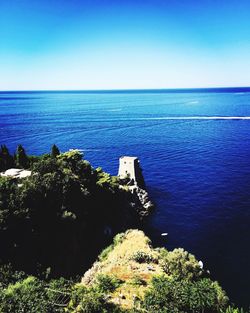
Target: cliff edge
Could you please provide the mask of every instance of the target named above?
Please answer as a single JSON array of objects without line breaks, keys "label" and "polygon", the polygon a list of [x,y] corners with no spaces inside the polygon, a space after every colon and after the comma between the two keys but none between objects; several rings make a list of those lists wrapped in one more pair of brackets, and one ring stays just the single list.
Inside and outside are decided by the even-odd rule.
[{"label": "cliff edge", "polygon": [[[129,230],[124,233],[118,234],[114,239],[114,243],[103,251],[100,255],[98,260],[93,265],[84,275],[81,281],[81,285],[90,288],[98,288],[106,292],[105,300],[111,304],[119,307],[124,311],[135,309],[139,312],[154,312],[154,308],[162,309],[166,306],[171,308],[172,304],[176,310],[171,312],[189,312],[187,306],[193,306],[192,297],[201,303],[209,300],[208,310],[202,312],[218,312],[215,310],[210,310],[209,306],[211,306],[223,308],[227,301],[226,295],[217,282],[211,281],[201,262],[197,261],[195,257],[181,248],[168,251],[164,248],[152,248],[150,239],[140,230]],[[178,306],[182,309],[183,304],[188,311],[177,311]]]}]

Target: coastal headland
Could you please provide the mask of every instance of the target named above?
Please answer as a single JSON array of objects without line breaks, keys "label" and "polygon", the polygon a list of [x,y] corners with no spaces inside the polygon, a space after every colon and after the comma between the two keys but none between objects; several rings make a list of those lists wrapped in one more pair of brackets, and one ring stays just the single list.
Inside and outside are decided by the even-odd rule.
[{"label": "coastal headland", "polygon": [[238,309],[231,311],[228,298],[217,282],[211,280],[208,272],[194,256],[183,249],[176,249],[169,251],[164,248],[152,248],[150,240],[142,231],[127,229],[138,227],[142,218],[149,213],[153,206],[147,193],[138,158],[134,157],[121,157],[118,176],[112,176],[101,169],[92,167],[79,150],[72,150],[61,153],[55,144],[49,153],[41,156],[28,156],[23,147],[19,145],[15,155],[11,155],[7,147],[2,145],[0,151],[0,243],[2,248],[0,252],[0,273],[1,277],[0,292],[0,312],[29,312],[33,313],[41,311],[52,312],[119,312],[170,312],[239,313]]}]

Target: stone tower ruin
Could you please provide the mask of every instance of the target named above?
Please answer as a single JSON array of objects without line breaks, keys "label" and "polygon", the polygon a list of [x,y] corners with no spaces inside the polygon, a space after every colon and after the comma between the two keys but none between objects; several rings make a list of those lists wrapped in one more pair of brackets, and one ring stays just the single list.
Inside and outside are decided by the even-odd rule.
[{"label": "stone tower ruin", "polygon": [[131,185],[135,185],[141,188],[145,187],[144,179],[142,173],[142,169],[141,169],[139,160],[137,157],[125,156],[121,156],[119,160],[119,167],[118,176],[121,178],[126,178],[130,179],[130,183]]}]

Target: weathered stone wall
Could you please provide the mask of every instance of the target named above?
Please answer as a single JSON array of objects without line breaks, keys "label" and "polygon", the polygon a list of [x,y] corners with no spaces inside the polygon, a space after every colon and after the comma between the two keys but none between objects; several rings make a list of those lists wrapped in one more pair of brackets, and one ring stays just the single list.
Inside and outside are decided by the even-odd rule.
[{"label": "weathered stone wall", "polygon": [[119,161],[119,168],[118,175],[121,179],[126,178],[125,182],[129,187],[129,189],[132,194],[134,198],[134,203],[136,211],[142,216],[147,215],[154,206],[150,200],[147,192],[145,188],[144,178],[143,177],[142,170],[140,167],[140,163],[137,157],[122,156]]},{"label": "weathered stone wall", "polygon": [[119,167],[118,176],[121,178],[127,178],[127,176],[130,180],[132,185],[135,185],[140,187],[143,188],[145,187],[144,179],[143,178],[142,171],[140,167],[140,163],[137,157],[124,156],[119,159]]}]

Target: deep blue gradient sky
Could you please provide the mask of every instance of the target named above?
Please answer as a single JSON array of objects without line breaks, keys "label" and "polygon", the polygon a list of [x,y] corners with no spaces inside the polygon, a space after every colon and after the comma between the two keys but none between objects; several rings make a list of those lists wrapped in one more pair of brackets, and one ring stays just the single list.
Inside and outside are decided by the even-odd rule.
[{"label": "deep blue gradient sky", "polygon": [[0,90],[59,89],[102,89],[137,88],[171,88],[229,86],[250,86],[250,0],[244,0],[202,0],[198,1],[190,0],[126,0],[122,1],[100,0],[7,0],[2,0],[0,4]]}]

